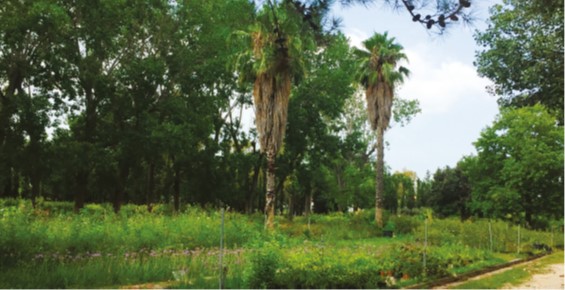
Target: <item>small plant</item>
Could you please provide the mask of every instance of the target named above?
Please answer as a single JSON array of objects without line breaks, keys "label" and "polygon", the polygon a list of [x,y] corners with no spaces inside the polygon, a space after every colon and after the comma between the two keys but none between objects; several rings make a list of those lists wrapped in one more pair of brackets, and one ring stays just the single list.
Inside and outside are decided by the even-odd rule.
[{"label": "small plant", "polygon": [[247,279],[249,288],[256,289],[265,289],[280,288],[276,281],[277,270],[280,266],[281,251],[277,243],[271,242],[266,244],[251,257],[251,269]]}]

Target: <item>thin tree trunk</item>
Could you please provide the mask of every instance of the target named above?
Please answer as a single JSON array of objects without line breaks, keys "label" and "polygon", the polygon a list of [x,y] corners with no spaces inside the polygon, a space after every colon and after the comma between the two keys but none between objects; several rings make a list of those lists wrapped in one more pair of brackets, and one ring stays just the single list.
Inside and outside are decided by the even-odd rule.
[{"label": "thin tree trunk", "polygon": [[30,177],[31,189],[31,195],[32,207],[35,208],[36,206],[36,198],[39,196],[40,182],[39,174],[35,172],[33,173],[32,173]]},{"label": "thin tree trunk", "polygon": [[13,191],[12,188],[14,176],[14,172],[13,168],[9,165],[8,165],[5,172],[7,173],[6,183],[4,185],[3,191],[0,195],[0,196],[5,197],[16,197],[11,195],[13,195]]},{"label": "thin tree trunk", "polygon": [[254,205],[256,197],[256,191],[259,179],[260,172],[264,154],[260,153],[259,152],[259,157],[255,165],[252,177],[251,178],[251,182],[247,181],[251,184],[248,187],[248,193],[246,203],[246,213],[250,214],[252,213],[254,209]]},{"label": "thin tree trunk", "polygon": [[10,195],[15,198],[20,196],[19,195],[20,181],[20,176],[18,172],[12,167],[13,181],[13,182],[10,189],[11,191]]},{"label": "thin tree trunk", "polygon": [[152,212],[154,199],[154,175],[155,167],[153,163],[149,164],[148,180],[147,199],[147,204],[148,212]]},{"label": "thin tree trunk", "polygon": [[181,212],[180,211],[180,170],[179,166],[175,166],[175,170],[174,183],[173,188],[174,186],[174,211],[177,213]]},{"label": "thin tree trunk", "polygon": [[375,208],[375,221],[378,227],[383,227],[383,205],[384,183],[384,144],[383,140],[384,134],[384,129],[380,125],[377,129],[377,149],[376,172],[376,185]]},{"label": "thin tree trunk", "polygon": [[88,187],[87,182],[88,184],[88,178],[89,174],[88,169],[80,169],[76,177],[76,183],[77,189],[74,198],[74,213],[79,213],[80,209],[84,208],[85,198],[88,194]]},{"label": "thin tree trunk", "polygon": [[[85,91],[85,104],[86,108],[85,111],[86,115],[85,124],[83,131],[84,135],[79,137],[79,140],[84,144],[93,145],[94,141],[93,142],[96,124],[96,107],[92,85],[83,83],[82,85]],[[84,207],[84,202],[88,195],[88,181],[90,177],[90,173],[89,164],[91,164],[91,155],[90,148],[87,148],[86,157],[78,171],[77,178],[76,176],[78,190],[75,194],[75,199],[74,212],[77,213]]]},{"label": "thin tree trunk", "polygon": [[307,218],[311,213],[312,209],[312,195],[311,190],[308,190],[308,194],[307,192],[305,196],[304,210],[304,214]]},{"label": "thin tree trunk", "polygon": [[291,221],[293,220],[294,212],[294,197],[292,193],[290,192],[288,192],[288,207],[287,218],[290,222]]},{"label": "thin tree trunk", "polygon": [[267,217],[266,222],[266,228],[270,230],[274,229],[275,202],[275,157],[276,155],[274,146],[270,145],[266,152],[267,165],[266,184],[266,196],[265,213]]},{"label": "thin tree trunk", "polygon": [[126,186],[127,179],[129,175],[129,166],[124,162],[126,161],[121,161],[120,166],[118,178],[118,183],[114,194],[113,207],[115,213],[119,213],[120,210],[123,202],[124,197],[124,193]]}]

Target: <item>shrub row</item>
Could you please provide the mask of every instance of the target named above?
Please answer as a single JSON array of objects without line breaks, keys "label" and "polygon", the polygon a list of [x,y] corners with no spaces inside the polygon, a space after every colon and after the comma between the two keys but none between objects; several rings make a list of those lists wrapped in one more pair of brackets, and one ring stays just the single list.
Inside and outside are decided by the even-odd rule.
[{"label": "shrub row", "polygon": [[[474,263],[480,263],[493,258],[489,252],[470,248],[465,246],[452,246],[430,247],[425,250],[420,244],[399,244],[375,248],[371,247],[338,247],[327,248],[320,246],[313,246],[297,248],[290,251],[284,251],[275,243],[268,243],[253,255],[247,280],[249,288],[324,288],[328,289],[339,288],[357,289],[362,288],[391,288],[421,280],[450,275],[452,270],[461,267],[465,267]],[[424,266],[424,250],[426,255],[426,262]]]}]

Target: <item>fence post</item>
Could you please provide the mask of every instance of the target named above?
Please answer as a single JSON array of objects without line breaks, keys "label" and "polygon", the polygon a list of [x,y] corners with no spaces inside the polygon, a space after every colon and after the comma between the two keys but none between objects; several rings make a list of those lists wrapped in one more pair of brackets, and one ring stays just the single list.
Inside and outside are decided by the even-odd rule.
[{"label": "fence post", "polygon": [[222,206],[221,213],[221,230],[220,239],[219,260],[219,289],[223,289],[224,287],[223,282],[224,284],[224,279],[223,258],[223,252],[224,224],[224,209]]},{"label": "fence post", "polygon": [[489,248],[492,253],[493,249],[493,235],[491,221],[489,220],[488,228],[489,230],[489,236],[490,246]]},{"label": "fence post", "polygon": [[521,225],[518,225],[518,238],[517,249],[517,253],[520,254],[521,242],[521,235],[520,231],[521,229]]},{"label": "fence post", "polygon": [[423,266],[424,276],[426,276],[426,260],[427,248],[428,230],[428,222],[426,218],[425,223],[425,235],[424,244],[423,261]]},{"label": "fence post", "polygon": [[551,234],[551,247],[553,248],[555,247],[554,242],[554,237],[553,228],[554,227],[550,226]]}]

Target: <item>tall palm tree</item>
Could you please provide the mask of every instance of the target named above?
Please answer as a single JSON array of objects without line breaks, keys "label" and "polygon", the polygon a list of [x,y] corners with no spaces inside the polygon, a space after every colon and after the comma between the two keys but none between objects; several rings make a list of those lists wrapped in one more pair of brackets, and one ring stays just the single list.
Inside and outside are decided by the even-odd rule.
[{"label": "tall palm tree", "polygon": [[395,42],[395,37],[389,37],[387,31],[383,34],[376,33],[371,37],[363,42],[364,50],[360,49],[356,49],[355,53],[359,60],[359,64],[357,74],[357,80],[364,88],[366,97],[368,118],[372,129],[376,131],[377,143],[376,180],[376,189],[375,220],[378,226],[383,227],[382,213],[383,209],[384,177],[384,133],[388,127],[391,117],[391,110],[396,86],[403,83],[405,77],[409,76],[409,70],[403,66],[399,66],[398,62],[402,60],[407,60],[407,56],[403,52],[403,47]]},{"label": "tall palm tree", "polygon": [[235,61],[235,68],[242,80],[249,80],[253,82],[253,99],[255,110],[255,122],[258,134],[261,152],[265,154],[267,162],[266,187],[266,199],[265,212],[267,216],[266,227],[270,229],[274,228],[275,196],[275,159],[277,154],[282,146],[286,128],[288,107],[292,81],[295,77],[303,72],[303,63],[301,57],[303,50],[300,29],[301,19],[295,19],[285,3],[274,5],[269,0],[269,5],[264,6],[263,10],[258,12],[257,19],[248,31],[239,31],[232,34],[243,42],[243,50],[237,54]]}]

